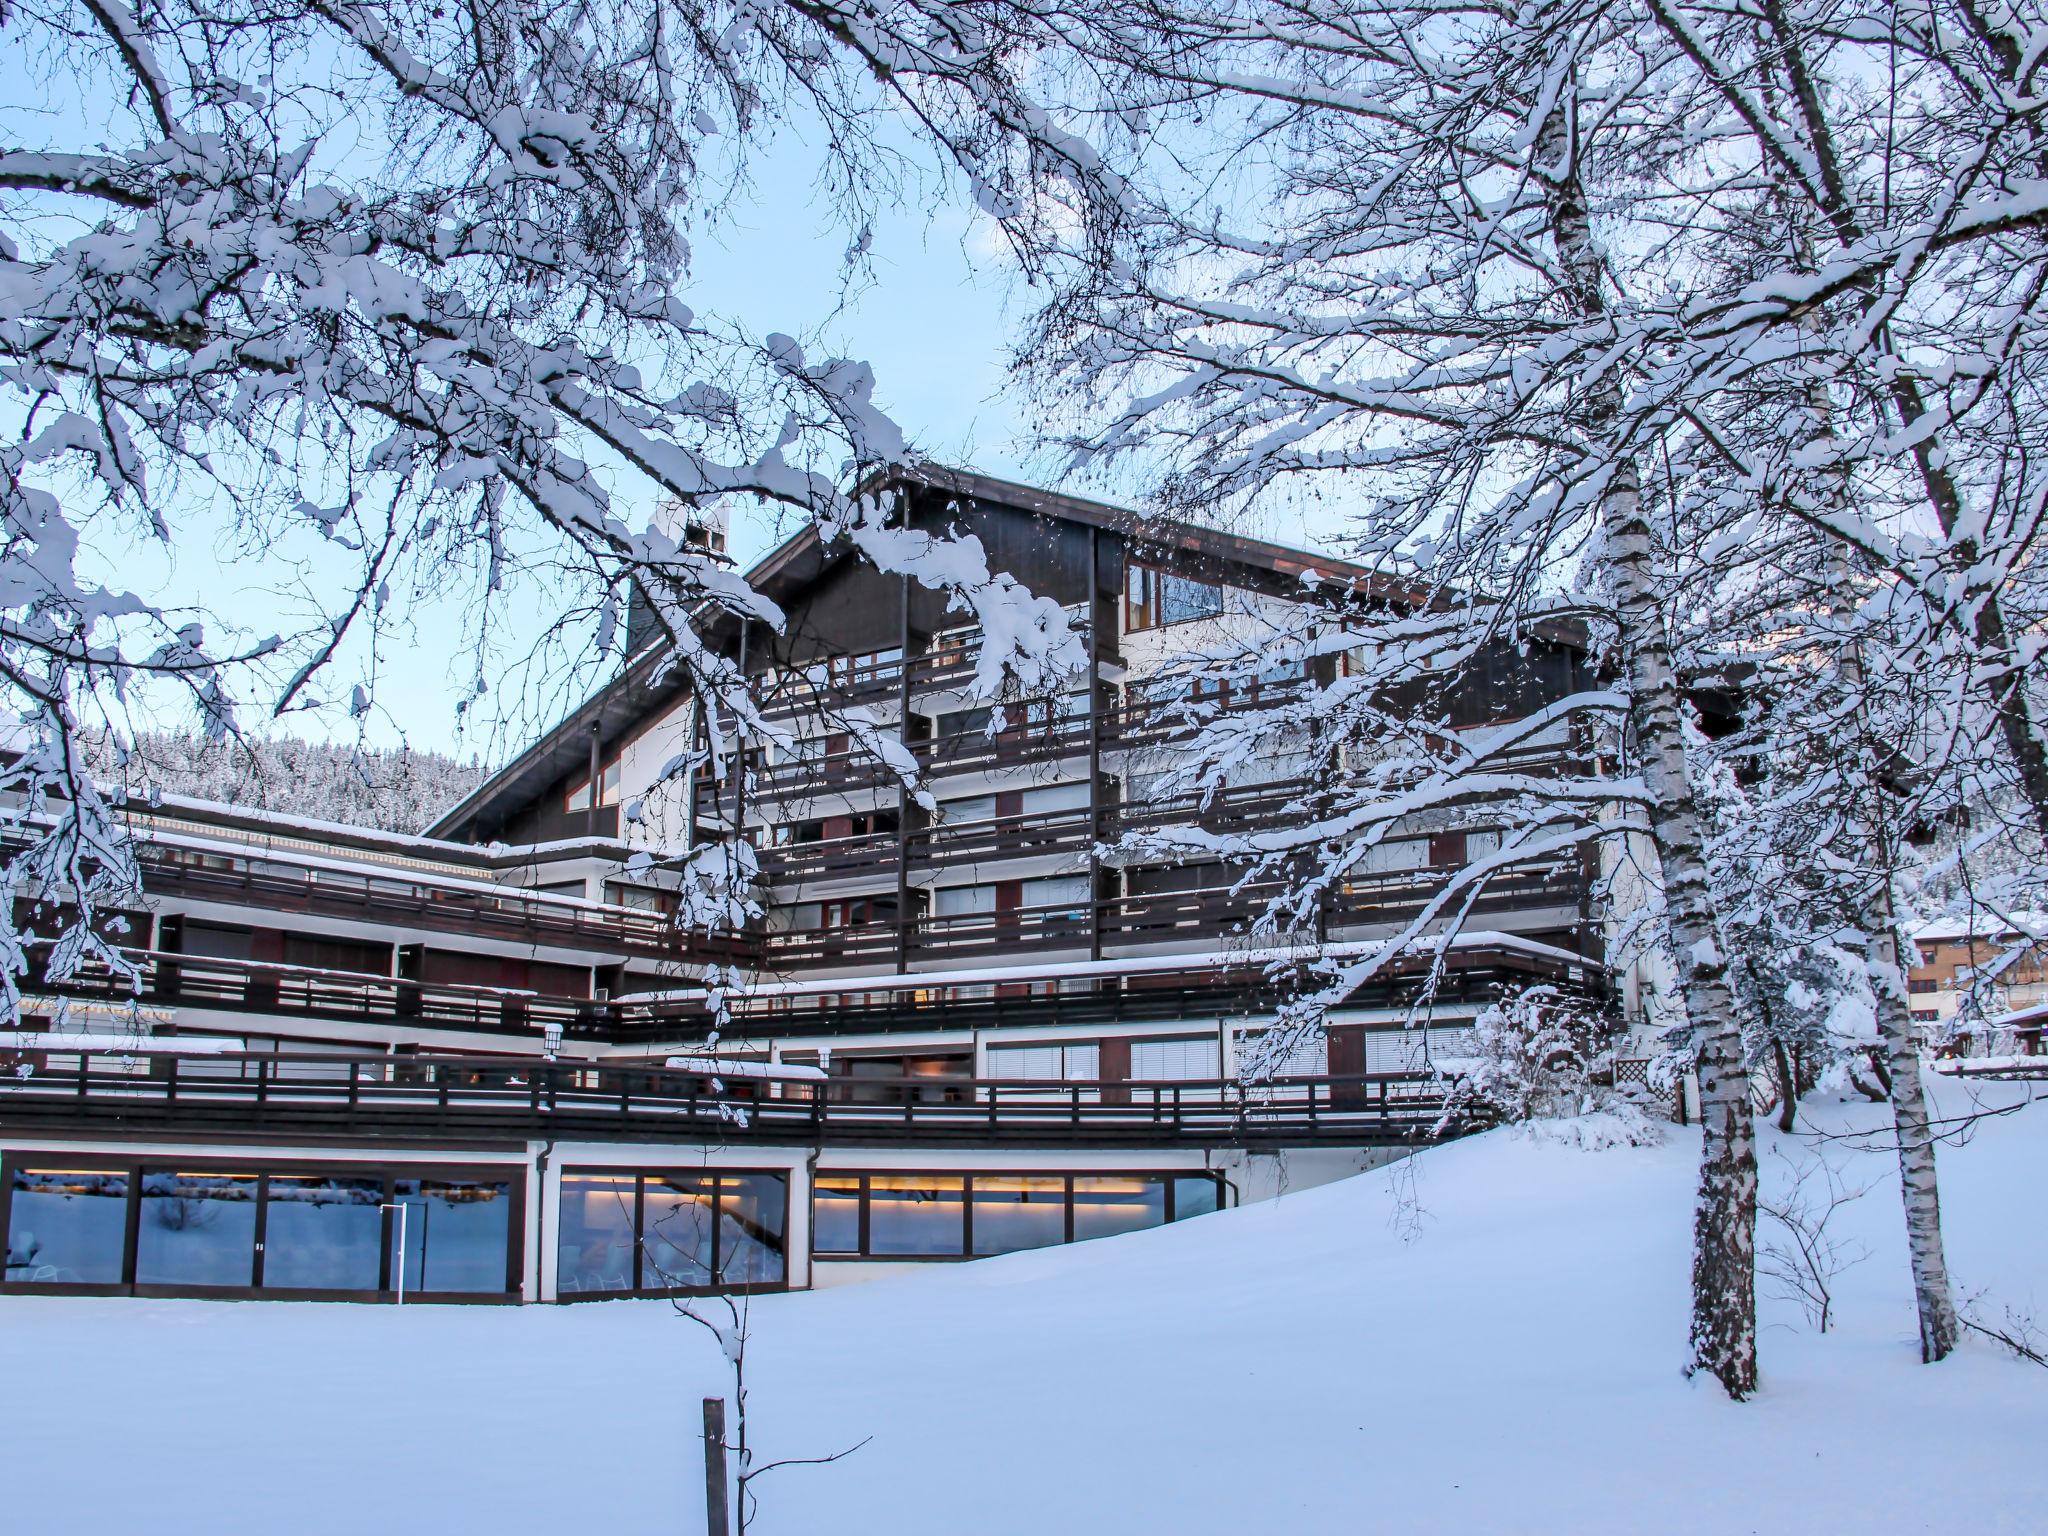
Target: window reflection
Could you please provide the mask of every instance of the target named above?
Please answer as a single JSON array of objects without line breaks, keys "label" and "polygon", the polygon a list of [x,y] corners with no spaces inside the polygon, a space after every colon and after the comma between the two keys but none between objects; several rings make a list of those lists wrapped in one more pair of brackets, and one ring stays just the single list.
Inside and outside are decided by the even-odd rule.
[{"label": "window reflection", "polygon": [[122,1282],[129,1180],[126,1171],[71,1171],[10,1168],[11,1203],[4,1273],[8,1282],[36,1284],[117,1284]]},{"label": "window reflection", "polygon": [[1074,1236],[1077,1241],[1119,1234],[1165,1224],[1167,1181],[1154,1177],[1104,1177],[1077,1177],[1074,1182]]},{"label": "window reflection", "polygon": [[380,1287],[384,1179],[307,1174],[270,1176],[266,1189],[265,1246],[262,1285],[272,1289],[374,1291]]},{"label": "window reflection", "polygon": [[1220,1182],[1212,1177],[1183,1177],[1174,1179],[1174,1208],[1173,1219],[1177,1221],[1195,1215],[1211,1213],[1220,1209]]},{"label": "window reflection", "polygon": [[557,1296],[708,1290],[716,1286],[778,1286],[786,1281],[785,1235],[787,1179],[780,1173],[566,1170],[562,1179],[557,1274]]},{"label": "window reflection", "polygon": [[625,1175],[565,1175],[561,1182],[557,1288],[559,1294],[628,1290],[634,1286],[636,1177]]},{"label": "window reflection", "polygon": [[718,1274],[721,1285],[781,1284],[785,1278],[785,1241],[786,1185],[782,1179],[757,1176],[723,1176],[719,1181],[718,1212]]},{"label": "window reflection", "polygon": [[649,1289],[701,1289],[711,1285],[715,1262],[714,1181],[699,1175],[649,1175],[645,1182],[645,1236],[642,1286]]},{"label": "window reflection", "polygon": [[405,1209],[402,1234],[397,1224],[398,1212],[391,1212],[393,1266],[396,1270],[402,1235],[406,1292],[499,1293],[510,1288],[508,1266],[510,1227],[510,1184],[500,1182],[402,1177],[394,1182],[394,1201]]},{"label": "window reflection", "polygon": [[1066,1237],[1067,1190],[1064,1176],[977,1176],[973,1180],[973,1252],[980,1257],[1063,1243]]},{"label": "window reflection", "polygon": [[253,1284],[258,1180],[256,1174],[143,1171],[135,1280],[136,1284],[205,1287],[248,1287]]},{"label": "window reflection", "polygon": [[965,1179],[922,1175],[870,1175],[869,1180],[869,1252],[879,1256],[961,1256],[965,1245]]},{"label": "window reflection", "polygon": [[[813,1184],[813,1252],[821,1257],[954,1258],[986,1256],[1140,1230],[1220,1208],[1220,1181],[1210,1174],[1042,1174],[980,1173],[969,1175],[838,1173],[817,1176]],[[862,1229],[863,1196],[867,1215],[865,1239]]]},{"label": "window reflection", "polygon": [[861,1178],[857,1176],[821,1176],[815,1179],[813,1187],[812,1230],[813,1251],[821,1253],[852,1254],[861,1252],[860,1225]]}]

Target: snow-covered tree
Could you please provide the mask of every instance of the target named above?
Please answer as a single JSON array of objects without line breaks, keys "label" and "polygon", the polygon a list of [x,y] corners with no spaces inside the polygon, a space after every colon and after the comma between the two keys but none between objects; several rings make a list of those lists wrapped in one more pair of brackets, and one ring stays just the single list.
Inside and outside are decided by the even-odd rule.
[{"label": "snow-covered tree", "polygon": [[292,736],[215,740],[198,733],[144,732],[119,745],[104,735],[88,744],[87,757],[93,773],[104,782],[124,784],[140,796],[174,795],[227,804],[252,806],[330,822],[415,835],[473,791],[489,776],[486,765],[433,752],[303,740]]},{"label": "snow-covered tree", "polygon": [[[733,613],[773,626],[780,617],[724,563],[644,515],[659,501],[793,507],[882,567],[952,593],[982,623],[985,680],[1039,688],[1082,658],[1059,611],[988,568],[979,548],[891,526],[888,507],[846,492],[864,469],[905,456],[903,438],[874,406],[870,371],[690,301],[690,248],[745,186],[751,155],[779,134],[817,144],[819,181],[857,259],[870,210],[914,176],[960,176],[1014,235],[1053,215],[1089,226],[1114,215],[1097,162],[1039,111],[1016,78],[1017,38],[1004,10],[908,0],[878,5],[481,0],[459,5],[321,0],[270,6],[29,0],[0,9],[0,36],[43,97],[6,106],[0,150],[0,392],[10,425],[0,449],[0,678],[17,725],[0,774],[15,833],[0,887],[0,1006],[31,964],[10,915],[31,897],[91,908],[134,894],[116,787],[94,786],[80,732],[129,734],[132,702],[181,692],[216,736],[338,693],[357,716],[375,707],[368,688],[326,681],[332,660],[401,595],[463,603],[490,630],[512,604],[570,624],[585,655],[614,653],[628,593],[640,600],[704,703],[719,764],[755,718],[733,667],[699,639],[706,618]],[[208,599],[215,549],[254,587],[301,593],[312,622],[277,635]],[[120,959],[80,920],[37,963],[61,972],[87,955]]]},{"label": "snow-covered tree", "polygon": [[[1287,10],[1150,4],[1121,9],[1098,50],[1128,72],[1151,114],[1200,137],[1147,157],[1155,177],[1123,263],[1076,267],[1036,342],[1049,378],[1102,411],[1070,438],[1084,460],[1164,455],[1163,502],[1223,511],[1300,485],[1361,503],[1348,551],[1384,571],[1391,591],[1332,622],[1348,625],[1359,666],[1305,709],[1358,722],[1357,758],[1387,743],[1393,766],[1330,785],[1332,810],[1243,853],[1293,859],[1309,884],[1338,878],[1402,814],[1474,815],[1507,824],[1501,851],[1459,878],[1423,924],[1328,974],[1322,1005],[1416,942],[1488,879],[1634,824],[1654,847],[1666,931],[1700,1068],[1704,1139],[1695,1250],[1694,1359],[1739,1397],[1755,1386],[1753,1252],[1755,1168],[1746,1065],[1709,890],[1666,599],[1671,555],[1643,491],[1658,443],[1634,411],[1641,291],[1620,281],[1631,251],[1603,227],[1642,197],[1683,135],[1684,81],[1643,90],[1640,16],[1609,5],[1461,8],[1373,2]],[[1493,651],[1554,644],[1563,629],[1597,657],[1612,686],[1584,674],[1533,718],[1458,733],[1437,705]],[[1551,731],[1575,743],[1559,767],[1530,773],[1515,758]],[[1303,903],[1282,898],[1274,919],[1297,922]]]}]

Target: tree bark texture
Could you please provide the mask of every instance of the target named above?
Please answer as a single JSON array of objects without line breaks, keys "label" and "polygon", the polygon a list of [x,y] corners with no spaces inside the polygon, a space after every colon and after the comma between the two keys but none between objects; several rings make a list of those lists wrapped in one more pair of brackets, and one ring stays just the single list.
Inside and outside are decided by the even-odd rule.
[{"label": "tree bark texture", "polygon": [[[1604,538],[1604,560],[1630,698],[1630,723],[1648,796],[1650,833],[1659,857],[1668,933],[1679,966],[1683,1005],[1697,1046],[1703,1145],[1695,1218],[1691,1340],[1693,1367],[1713,1373],[1732,1398],[1746,1398],[1757,1386],[1755,1283],[1757,1168],[1748,1069],[1709,892],[1701,824],[1688,770],[1680,692],[1657,586],[1653,535],[1642,505],[1638,465],[1615,441],[1623,405],[1619,380],[1609,371],[1594,383],[1583,410],[1591,453],[1612,449],[1599,511]],[[1536,139],[1533,157],[1545,180],[1553,241],[1570,288],[1568,298],[1584,321],[1597,322],[1607,315],[1600,258],[1576,168],[1571,88],[1567,86]]]}]

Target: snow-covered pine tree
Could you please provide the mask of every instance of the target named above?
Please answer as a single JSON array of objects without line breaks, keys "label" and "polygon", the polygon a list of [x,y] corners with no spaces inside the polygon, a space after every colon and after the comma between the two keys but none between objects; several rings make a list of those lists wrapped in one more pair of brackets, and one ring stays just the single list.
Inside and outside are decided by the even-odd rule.
[{"label": "snow-covered pine tree", "polygon": [[123,785],[131,796],[176,795],[226,804],[252,806],[323,821],[416,835],[489,777],[485,763],[407,747],[384,749],[284,736],[213,740],[198,732],[153,732],[138,733],[118,751],[112,737],[102,736],[89,743],[86,760],[103,783]]}]

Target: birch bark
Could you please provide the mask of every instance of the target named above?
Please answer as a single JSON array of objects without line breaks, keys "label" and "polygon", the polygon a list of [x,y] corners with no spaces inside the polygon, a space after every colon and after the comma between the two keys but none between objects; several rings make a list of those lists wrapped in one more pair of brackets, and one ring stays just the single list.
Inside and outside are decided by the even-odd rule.
[{"label": "birch bark", "polygon": [[[1611,459],[1600,504],[1604,570],[1611,592],[1630,698],[1630,722],[1649,799],[1650,833],[1659,858],[1668,931],[1678,964],[1684,1009],[1697,1044],[1703,1141],[1694,1230],[1692,1348],[1694,1368],[1714,1373],[1730,1396],[1742,1400],[1757,1386],[1754,1262],[1757,1170],[1748,1070],[1709,893],[1701,824],[1688,770],[1678,680],[1660,601],[1652,533],[1642,505],[1638,465],[1616,438],[1623,405],[1619,378],[1609,369],[1596,378],[1584,406],[1584,426],[1593,451]],[[1577,164],[1570,82],[1536,136],[1533,157],[1545,184],[1551,234],[1578,316],[1596,324],[1608,315],[1601,268]]]}]

